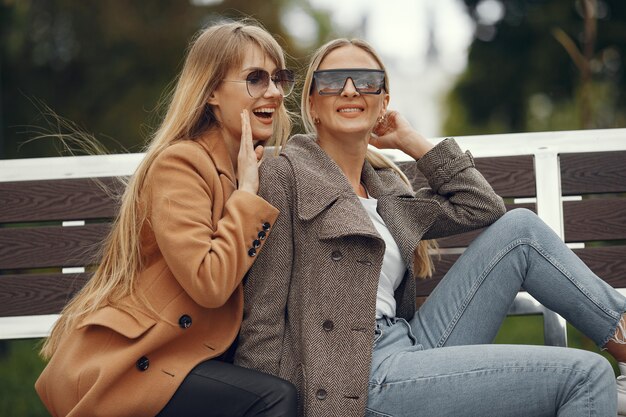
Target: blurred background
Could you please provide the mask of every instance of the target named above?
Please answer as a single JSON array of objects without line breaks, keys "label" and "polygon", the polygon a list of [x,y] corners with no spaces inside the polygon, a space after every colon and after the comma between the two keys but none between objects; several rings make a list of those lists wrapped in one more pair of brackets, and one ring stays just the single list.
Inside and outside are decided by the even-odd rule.
[{"label": "blurred background", "polygon": [[[289,65],[302,74],[311,53],[321,44],[335,37],[361,37],[373,44],[386,63],[391,81],[391,108],[402,112],[418,130],[428,137],[555,130],[626,127],[626,2],[622,0],[397,0],[379,1],[345,0],[268,0],[256,2],[245,0],[159,0],[143,2],[123,0],[0,0],[0,159],[58,156],[64,151],[52,140],[29,140],[43,133],[69,133],[50,111],[73,124],[72,128],[92,134],[111,152],[140,152],[162,116],[159,102],[181,68],[188,42],[198,29],[224,18],[254,17],[276,36],[289,55]],[[0,341],[0,416],[46,416],[32,386],[43,365],[36,353],[38,340]],[[516,317],[508,319],[496,341],[503,343],[543,343],[541,318]],[[570,346],[598,351],[591,342],[570,328]],[[298,95],[287,105],[297,113]]]},{"label": "blurred background", "polygon": [[0,159],[48,156],[58,152],[45,141],[25,142],[45,128],[58,129],[45,112],[46,106],[84,131],[94,134],[111,152],[139,151],[159,120],[158,101],[180,69],[187,45],[194,32],[218,19],[252,16],[276,36],[291,58],[290,66],[303,69],[311,52],[323,42],[338,36],[363,37],[374,45],[388,66],[391,82],[391,107],[402,112],[427,137],[475,134],[622,127],[626,125],[625,67],[626,59],[626,3],[622,0],[391,0],[386,2],[354,0],[266,0],[258,3],[245,0],[76,1],[68,0],[0,0],[0,127]]}]

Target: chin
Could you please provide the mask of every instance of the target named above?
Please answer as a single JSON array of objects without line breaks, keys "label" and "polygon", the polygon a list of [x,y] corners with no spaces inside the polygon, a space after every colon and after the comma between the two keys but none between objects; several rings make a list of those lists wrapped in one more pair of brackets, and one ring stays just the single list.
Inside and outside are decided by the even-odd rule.
[{"label": "chin", "polygon": [[264,145],[272,136],[273,132],[273,130],[268,132],[266,131],[253,131],[252,134],[254,146],[260,145]]},{"label": "chin", "polygon": [[374,127],[369,125],[367,126],[361,125],[357,126],[354,125],[350,126],[343,126],[339,127],[338,131],[341,133],[350,134],[355,134],[360,133],[364,135],[369,134],[373,128]]}]

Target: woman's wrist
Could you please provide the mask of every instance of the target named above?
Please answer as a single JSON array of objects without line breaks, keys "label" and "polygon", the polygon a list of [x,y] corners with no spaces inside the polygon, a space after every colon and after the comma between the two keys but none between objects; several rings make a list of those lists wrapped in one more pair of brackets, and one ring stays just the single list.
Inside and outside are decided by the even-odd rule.
[{"label": "woman's wrist", "polygon": [[256,195],[258,194],[258,187],[256,190],[253,186],[245,185],[240,185],[238,188],[239,191],[243,191]]},{"label": "woman's wrist", "polygon": [[417,132],[412,132],[403,143],[400,150],[411,157],[416,160],[420,159],[421,157],[434,147],[434,145]]}]

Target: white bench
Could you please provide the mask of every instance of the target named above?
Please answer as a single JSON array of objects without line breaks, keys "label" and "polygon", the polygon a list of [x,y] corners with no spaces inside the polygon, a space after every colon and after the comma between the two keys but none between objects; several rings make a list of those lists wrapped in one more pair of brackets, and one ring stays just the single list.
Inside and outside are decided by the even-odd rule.
[{"label": "white bench", "polygon": [[[63,305],[89,276],[88,267],[94,263],[90,250],[100,242],[115,214],[116,203],[97,183],[113,184],[112,178],[131,175],[142,158],[142,154],[60,157],[0,161],[0,226],[0,269],[0,339],[36,338],[47,336]],[[608,129],[457,137],[460,146],[471,151],[479,168],[511,208],[521,206],[531,208],[589,264],[599,275],[616,288],[626,288],[626,129]],[[522,291],[510,309],[510,314],[543,314],[545,344],[563,346],[567,344],[565,321]],[[419,297],[425,297],[475,234],[467,234],[441,240],[441,259],[437,264],[437,277],[418,285]],[[395,151],[383,152],[399,164],[418,187],[421,183],[420,174],[414,171],[405,154]],[[608,242],[608,246],[595,247],[597,241]]]}]

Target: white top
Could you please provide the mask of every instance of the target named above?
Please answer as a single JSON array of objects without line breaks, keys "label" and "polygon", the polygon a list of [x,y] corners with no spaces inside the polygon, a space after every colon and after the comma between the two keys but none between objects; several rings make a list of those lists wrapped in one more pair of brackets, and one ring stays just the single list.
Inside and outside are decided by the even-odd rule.
[{"label": "white top", "polygon": [[396,302],[394,296],[394,292],[400,284],[403,278],[407,268],[402,259],[399,247],[382,219],[376,210],[377,206],[377,199],[358,197],[372,221],[376,229],[385,242],[385,252],[379,280],[376,304],[376,318],[380,318],[384,316],[395,317],[396,311]]}]

